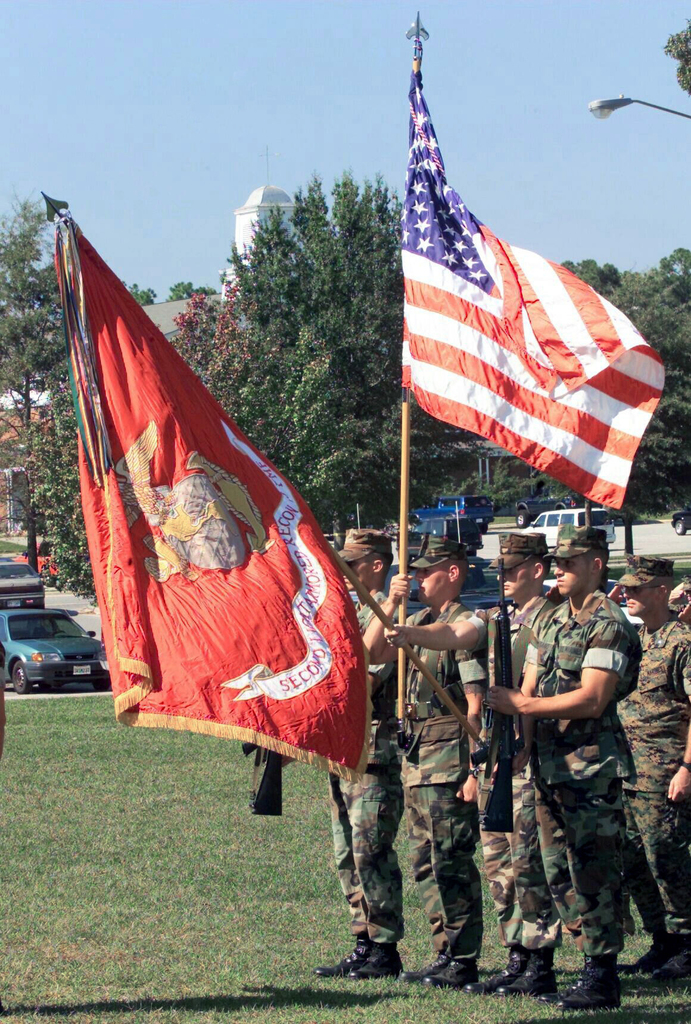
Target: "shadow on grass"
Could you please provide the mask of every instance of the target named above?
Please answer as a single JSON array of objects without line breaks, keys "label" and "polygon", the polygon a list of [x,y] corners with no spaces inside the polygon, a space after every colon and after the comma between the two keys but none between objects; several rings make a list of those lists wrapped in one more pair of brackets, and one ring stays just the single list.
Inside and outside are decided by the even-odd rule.
[{"label": "shadow on grass", "polygon": [[351,1007],[364,1007],[393,998],[400,998],[401,993],[361,992],[336,992],[332,990],[305,987],[297,988],[276,988],[272,986],[245,987],[241,995],[222,995],[176,999],[153,999],[105,1001],[88,1003],[58,1004],[31,1006],[18,1005],[12,1006],[9,1012],[14,1015],[29,1013],[40,1016],[53,1016],[80,1013],[113,1013],[150,1012],[162,1010],[173,1010],[198,1012],[209,1011],[230,1012],[251,1009],[281,1008],[291,1006],[314,1006],[341,1009]]},{"label": "shadow on grass", "polygon": [[[555,1007],[555,1015],[547,1018],[539,1017],[539,1024],[565,1024],[565,1020],[570,1022],[587,1021],[591,1024],[603,1024],[618,1018],[625,1020],[627,1024],[681,1024],[691,1019],[691,1001],[676,1002],[672,1005],[636,1006],[636,996],[649,996],[654,994],[647,990],[639,991],[622,991],[622,1002],[619,1010],[581,1011],[558,1011]],[[525,1021],[536,1021],[529,1014]]]}]

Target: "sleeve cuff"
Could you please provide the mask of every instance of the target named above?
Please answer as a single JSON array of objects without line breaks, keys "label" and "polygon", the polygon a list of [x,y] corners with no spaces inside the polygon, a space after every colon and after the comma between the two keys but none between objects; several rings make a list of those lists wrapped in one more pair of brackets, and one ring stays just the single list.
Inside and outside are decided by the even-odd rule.
[{"label": "sleeve cuff", "polygon": [[529,644],[526,652],[525,661],[525,665],[538,665],[538,651],[536,646],[533,643]]},{"label": "sleeve cuff", "polygon": [[485,646],[487,634],[487,630],[486,623],[480,618],[474,614],[466,620],[470,624],[478,631],[478,638],[475,649]]},{"label": "sleeve cuff", "polygon": [[621,677],[624,675],[629,660],[627,656],[620,652],[603,648],[590,648],[587,652],[582,662],[582,669],[589,668],[594,668],[614,672]]}]

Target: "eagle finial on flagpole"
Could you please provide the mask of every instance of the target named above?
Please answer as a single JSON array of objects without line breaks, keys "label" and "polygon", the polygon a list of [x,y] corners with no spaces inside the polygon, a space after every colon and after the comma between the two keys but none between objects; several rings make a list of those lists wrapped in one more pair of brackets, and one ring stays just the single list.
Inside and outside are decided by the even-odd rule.
[{"label": "eagle finial on flagpole", "polygon": [[419,11],[416,18],[406,33],[407,39],[414,39],[413,68],[413,72],[419,72],[421,66],[422,56],[422,39],[427,40],[429,37],[429,33],[422,24]]}]

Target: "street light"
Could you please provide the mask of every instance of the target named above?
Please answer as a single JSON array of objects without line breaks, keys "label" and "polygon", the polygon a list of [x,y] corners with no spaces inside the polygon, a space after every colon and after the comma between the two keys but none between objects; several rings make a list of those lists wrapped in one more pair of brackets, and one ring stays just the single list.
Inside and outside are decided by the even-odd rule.
[{"label": "street light", "polygon": [[660,110],[686,118],[691,120],[691,115],[675,110],[654,104],[639,100],[625,97],[622,94],[619,98],[595,100],[588,104],[588,109],[593,115],[599,119],[606,119],[616,110],[634,103]]}]

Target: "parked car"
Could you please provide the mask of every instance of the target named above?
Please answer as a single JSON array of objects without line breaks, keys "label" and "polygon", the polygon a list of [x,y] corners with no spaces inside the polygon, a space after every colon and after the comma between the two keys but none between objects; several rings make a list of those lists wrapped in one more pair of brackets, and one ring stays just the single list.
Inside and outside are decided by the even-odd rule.
[{"label": "parked car", "polygon": [[27,564],[19,564],[14,562],[0,563],[0,608],[43,608],[45,604],[45,588],[40,575]]},{"label": "parked car", "polygon": [[461,540],[466,546],[469,555],[476,555],[478,550],[484,546],[482,536],[478,525],[474,519],[456,518],[455,514],[444,516],[439,514],[439,510],[431,510],[437,514],[431,515],[415,513],[412,517],[413,521],[409,538],[409,547],[411,554],[419,552],[423,540],[426,535],[445,537],[455,540]]},{"label": "parked car", "polygon": [[522,529],[526,527],[543,511],[567,509],[575,508],[578,503],[577,499],[571,495],[556,497],[541,491],[516,502],[516,525]]},{"label": "parked car", "polygon": [[[566,524],[585,526],[585,508],[542,512],[530,526],[526,528],[524,532],[536,533],[541,532],[545,534],[548,547],[552,547],[556,544],[557,534],[559,527]],[[615,525],[610,521],[608,510],[600,508],[593,508],[591,514],[592,525],[605,530],[608,544],[614,544],[616,537]]]},{"label": "parked car", "polygon": [[477,495],[453,495],[451,496],[443,496],[438,499],[437,508],[452,511],[455,515],[456,509],[459,515],[470,519],[474,519],[480,529],[481,533],[487,533],[490,524],[494,519],[494,509],[491,501],[487,496]]},{"label": "parked car", "polygon": [[[627,609],[626,600],[622,597],[619,603],[620,608],[626,617],[632,624],[637,625],[641,624],[642,620],[638,617],[630,615]],[[545,595],[552,589],[557,586],[556,578],[550,578],[543,583],[543,591]],[[619,581],[608,579],[605,589],[605,593],[609,595],[614,587],[619,585]]]},{"label": "parked car", "polygon": [[11,683],[16,693],[23,694],[31,693],[33,686],[38,683],[58,688],[69,682],[82,681],[91,682],[95,690],[102,691],[110,688],[110,679],[105,650],[93,631],[85,631],[66,611],[49,609],[0,610],[0,641],[5,649],[5,666],[2,677],[4,684]]},{"label": "parked car", "polygon": [[485,559],[471,559],[469,561],[468,573],[461,594],[461,602],[472,610],[493,608],[499,604],[499,593],[497,575],[497,571],[489,569],[490,562]]},{"label": "parked car", "polygon": [[[39,555],[37,559],[38,565],[38,572],[43,577],[46,572],[51,576],[58,576],[58,568],[51,555]],[[25,551],[23,554],[15,556],[13,562],[21,564],[28,564],[28,556]]]},{"label": "parked car", "polygon": [[[461,602],[472,610],[492,608],[498,604],[498,587],[495,570],[487,572],[489,561],[471,557],[469,561],[468,572],[461,594]],[[413,582],[407,605],[407,614],[413,614],[423,607],[420,601],[417,585]],[[384,590],[387,594],[391,577],[399,571],[398,565],[394,565],[389,572]],[[415,571],[411,569],[411,574]]]},{"label": "parked car", "polygon": [[672,520],[672,526],[676,533],[681,536],[685,535],[688,529],[691,528],[691,506],[687,506],[682,510],[673,513]]}]

